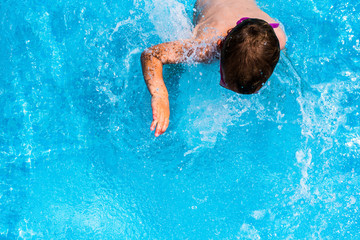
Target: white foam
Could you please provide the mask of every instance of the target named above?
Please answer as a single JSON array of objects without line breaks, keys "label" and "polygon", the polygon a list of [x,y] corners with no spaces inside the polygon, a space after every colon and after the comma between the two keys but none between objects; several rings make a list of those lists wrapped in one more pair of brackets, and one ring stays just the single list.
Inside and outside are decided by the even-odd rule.
[{"label": "white foam", "polygon": [[266,213],[266,211],[264,210],[256,210],[254,211],[253,211],[251,215],[254,219],[259,220],[263,219]]},{"label": "white foam", "polygon": [[182,39],[190,38],[192,29],[191,19],[186,15],[185,6],[181,3],[180,3],[175,0],[161,1],[163,0],[153,0],[147,7],[147,12],[149,12],[149,19],[153,24],[158,36],[160,37],[162,41],[172,41]]},{"label": "white foam", "polygon": [[308,171],[311,166],[311,162],[312,158],[311,149],[309,149],[305,152],[302,150],[297,151],[296,154],[296,158],[298,163],[301,167],[301,171],[302,177],[300,180],[300,184],[299,193],[298,192],[300,198],[305,197],[307,198],[310,197],[310,186],[306,184],[309,177]]},{"label": "white foam", "polygon": [[345,144],[347,147],[351,148],[356,147],[360,147],[360,136],[356,135],[358,136],[354,136],[349,139]]},{"label": "white foam", "polygon": [[245,223],[243,223],[240,229],[239,236],[237,236],[237,239],[248,239],[257,240],[261,239],[261,238],[258,231],[255,227],[249,224]]}]

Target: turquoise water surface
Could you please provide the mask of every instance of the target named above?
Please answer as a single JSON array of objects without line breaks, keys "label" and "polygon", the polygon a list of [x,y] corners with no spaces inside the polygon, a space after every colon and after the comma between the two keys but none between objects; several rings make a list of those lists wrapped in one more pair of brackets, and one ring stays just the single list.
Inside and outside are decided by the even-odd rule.
[{"label": "turquoise water surface", "polygon": [[165,66],[164,76],[170,95],[171,113],[169,130],[157,139],[149,129],[152,118],[149,94],[142,76],[140,61],[140,53],[151,45],[190,36],[192,10],[195,0],[167,0],[73,1],[1,0],[0,8],[0,239],[360,239],[360,121],[359,117],[360,87],[360,2],[353,0],[262,1],[257,3],[269,14],[283,23],[288,37],[287,46],[273,75],[260,94],[248,96],[234,94],[219,86],[219,63]]}]

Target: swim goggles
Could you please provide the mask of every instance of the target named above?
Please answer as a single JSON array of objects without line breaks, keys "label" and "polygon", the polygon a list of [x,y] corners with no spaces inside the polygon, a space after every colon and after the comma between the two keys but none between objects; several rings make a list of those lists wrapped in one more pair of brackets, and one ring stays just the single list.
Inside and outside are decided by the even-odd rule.
[{"label": "swim goggles", "polygon": [[[220,64],[220,77],[221,75],[220,86],[221,86],[228,89],[228,87],[223,78],[221,63]],[[269,23],[269,25],[273,28],[277,28],[279,27],[279,23]],[[240,24],[243,21],[247,19],[249,19],[249,17],[245,17],[241,18],[241,19],[237,21],[236,25]],[[225,38],[224,41],[226,38],[225,36]]]}]

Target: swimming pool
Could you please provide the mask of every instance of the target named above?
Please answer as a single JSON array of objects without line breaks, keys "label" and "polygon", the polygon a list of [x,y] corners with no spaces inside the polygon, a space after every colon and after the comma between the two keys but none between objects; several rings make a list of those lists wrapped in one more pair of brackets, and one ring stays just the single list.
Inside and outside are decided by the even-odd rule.
[{"label": "swimming pool", "polygon": [[286,26],[288,41],[274,74],[260,94],[249,96],[235,95],[219,86],[218,63],[167,66],[164,73],[170,96],[171,112],[170,125],[166,134],[156,139],[149,130],[151,119],[150,97],[143,81],[139,59],[141,51],[153,44],[189,36],[192,27],[190,18],[194,0],[96,1],[22,1],[4,0],[0,6],[1,31],[0,44],[0,217],[0,239],[356,239],[360,238],[359,211],[360,193],[359,160],[360,132],[358,103],[360,99],[359,68],[360,4],[356,1],[262,1],[259,5]]}]

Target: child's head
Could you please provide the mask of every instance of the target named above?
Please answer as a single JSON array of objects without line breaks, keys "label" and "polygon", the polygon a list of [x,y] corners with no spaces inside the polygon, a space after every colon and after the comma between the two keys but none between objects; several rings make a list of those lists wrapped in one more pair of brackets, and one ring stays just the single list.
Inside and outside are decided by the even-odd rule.
[{"label": "child's head", "polygon": [[225,84],[225,87],[236,92],[244,94],[251,94],[257,92],[264,84],[271,75],[279,59],[280,53],[279,41],[273,29],[273,27],[263,20],[251,18],[243,21],[230,31],[229,33],[222,43],[221,58],[220,64],[221,66],[222,84]]}]

